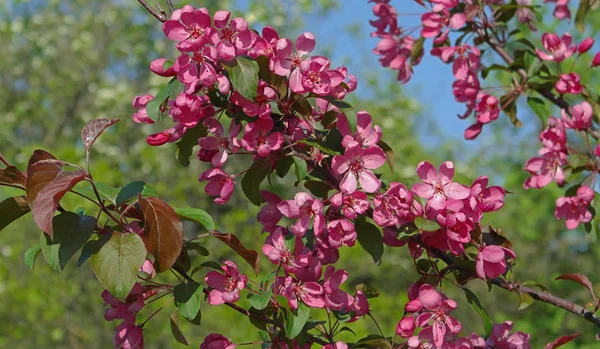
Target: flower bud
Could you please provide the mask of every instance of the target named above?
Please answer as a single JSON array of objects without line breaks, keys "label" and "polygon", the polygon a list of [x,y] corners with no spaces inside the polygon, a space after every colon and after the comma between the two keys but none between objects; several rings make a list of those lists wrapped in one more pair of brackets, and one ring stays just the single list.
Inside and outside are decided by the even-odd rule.
[{"label": "flower bud", "polygon": [[164,144],[168,142],[172,135],[168,133],[164,132],[160,132],[155,134],[151,135],[146,138],[147,143],[152,146],[159,146]]},{"label": "flower bud", "polygon": [[396,333],[403,338],[407,338],[412,336],[416,328],[414,317],[410,316],[399,321],[396,328]]},{"label": "flower bud", "polygon": [[598,52],[595,56],[592,62],[592,67],[596,67],[600,65],[600,52]]},{"label": "flower bud", "polygon": [[591,49],[591,48],[594,44],[594,40],[591,38],[585,38],[579,45],[578,50],[579,54],[581,54],[585,53]]}]

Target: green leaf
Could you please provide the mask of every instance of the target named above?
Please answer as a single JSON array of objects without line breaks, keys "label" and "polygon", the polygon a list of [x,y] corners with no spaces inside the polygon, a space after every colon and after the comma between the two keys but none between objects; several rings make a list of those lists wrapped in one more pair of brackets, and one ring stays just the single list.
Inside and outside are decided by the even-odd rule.
[{"label": "green leaf", "polygon": [[545,103],[542,99],[535,97],[528,97],[527,102],[529,106],[532,110],[539,118],[543,123],[545,125],[550,115],[550,112],[547,107]]},{"label": "green leaf", "polygon": [[352,311],[353,312],[337,311],[332,311],[332,313],[337,320],[342,323],[348,322],[349,321],[355,316],[356,312]]},{"label": "green leaf", "polygon": [[142,181],[136,181],[128,184],[121,188],[116,198],[116,206],[119,206],[133,198],[137,198],[139,193],[143,196],[158,196],[158,194],[153,188]]},{"label": "green leaf", "polygon": [[236,65],[228,69],[229,73],[229,77],[234,88],[244,97],[252,101],[256,98],[257,95],[259,67],[257,62],[249,57],[240,56],[236,58]]},{"label": "green leaf", "polygon": [[174,208],[175,213],[176,212],[180,219],[195,222],[202,225],[209,231],[215,230],[215,224],[211,216],[206,211],[196,208],[186,207],[184,208]]},{"label": "green leaf", "polygon": [[361,339],[355,344],[354,348],[359,348],[380,349],[392,349],[392,347],[389,340],[381,336],[377,335],[370,335]]},{"label": "green leaf", "polygon": [[585,17],[588,13],[590,11],[591,5],[591,0],[581,0],[575,18],[575,25],[578,31],[583,32],[581,33],[585,32]]},{"label": "green leaf", "polygon": [[307,174],[307,164],[305,160],[296,156],[293,156],[293,160],[295,165],[295,173],[298,180],[300,181],[304,180]]},{"label": "green leaf", "polygon": [[487,338],[491,332],[493,327],[493,321],[487,313],[481,304],[477,296],[473,292],[466,288],[463,288],[467,301],[471,307],[480,317],[483,323],[485,332],[485,337]]},{"label": "green leaf", "polygon": [[357,114],[354,108],[348,103],[344,101],[336,99],[330,96],[325,97],[317,96],[317,98],[325,99],[330,103],[339,108],[341,112],[345,115],[349,125],[352,133],[356,132],[357,118]]},{"label": "green leaf", "polygon": [[146,108],[147,113],[150,119],[157,123],[161,114],[161,106],[174,92],[179,90],[183,90],[183,84],[175,77],[170,80],[168,84],[162,88],[152,100],[147,103]]},{"label": "green leaf", "polygon": [[46,234],[42,233],[40,241],[40,245],[44,256],[50,267],[58,273],[62,272],[66,264],[84,244],[88,241],[96,226],[96,222],[95,218],[87,216],[82,217],[72,212],[64,212],[53,218],[53,225],[54,235],[52,239]]},{"label": "green leaf", "polygon": [[267,292],[259,295],[253,294],[252,294],[250,299],[249,297],[249,301],[252,306],[253,307],[258,310],[262,310],[263,309],[268,305],[272,295],[272,289]]},{"label": "green leaf", "polygon": [[422,217],[416,217],[414,223],[417,228],[423,231],[435,231],[440,229],[441,228],[439,224],[437,222],[426,219]]},{"label": "green leaf", "polygon": [[105,243],[99,251],[91,257],[92,268],[102,286],[118,299],[125,300],[136,281],[138,270],[145,261],[147,252],[143,242],[139,235],[131,233],[126,234],[120,233],[113,233],[109,241]]},{"label": "green leaf", "polygon": [[209,251],[202,245],[198,242],[193,241],[184,244],[184,249],[189,251],[192,250],[196,251],[199,255],[205,256],[209,256]]},{"label": "green leaf", "polygon": [[358,219],[355,226],[357,234],[357,239],[359,243],[363,248],[366,251],[372,256],[373,260],[376,264],[380,264],[383,251],[383,239],[379,228],[371,223],[365,221],[364,216],[362,219]]},{"label": "green leaf", "polygon": [[178,285],[173,289],[173,295],[175,299],[175,303],[181,315],[188,320],[193,320],[197,317],[200,310],[201,301],[203,296],[203,287],[198,283],[192,281],[190,282],[185,282]]},{"label": "green leaf", "polygon": [[346,326],[340,329],[338,333],[345,332],[349,332],[353,334],[355,336],[357,336],[355,332],[350,328]]},{"label": "green leaf", "polygon": [[381,140],[376,144],[385,152],[386,156],[386,162],[390,168],[390,169],[393,174],[394,170],[394,167],[395,157],[394,153],[392,149],[387,143],[382,140]]},{"label": "green leaf", "polygon": [[283,158],[278,160],[275,167],[275,173],[281,178],[285,177],[287,173],[288,173],[292,165],[294,164],[294,160],[290,157],[285,157]]},{"label": "green leaf", "polygon": [[86,261],[91,258],[92,255],[98,253],[104,244],[109,241],[111,236],[107,234],[97,235],[97,239],[93,239],[88,241],[84,244],[79,258],[77,262],[78,268]]},{"label": "green leaf", "polygon": [[528,294],[523,292],[519,292],[514,294],[517,296],[518,304],[518,310],[523,310],[530,306],[532,303],[533,305],[534,299]]},{"label": "green leaf", "polygon": [[310,308],[307,307],[301,304],[299,304],[298,308],[291,318],[289,318],[285,328],[288,339],[292,339],[299,335],[310,316]]},{"label": "green leaf", "polygon": [[311,193],[317,197],[324,198],[326,199],[328,197],[328,193],[331,189],[331,187],[327,184],[321,181],[310,180],[306,180],[303,184],[305,188],[309,190]]},{"label": "green leaf", "polygon": [[36,244],[25,251],[24,256],[24,262],[32,271],[34,268],[35,261],[37,256],[41,250],[41,245],[40,243],[36,243]]},{"label": "green leaf", "polygon": [[30,208],[26,200],[25,196],[14,196],[6,199],[0,203],[0,232],[7,226],[11,223],[27,213],[30,212]]},{"label": "green leaf", "polygon": [[259,207],[263,201],[262,197],[260,194],[260,185],[270,171],[270,167],[269,164],[263,161],[264,162],[256,163],[247,171],[241,182],[242,188],[246,196],[250,202]]},{"label": "green leaf", "polygon": [[176,157],[179,163],[186,167],[188,167],[190,163],[190,158],[193,153],[193,148],[198,145],[198,139],[207,135],[207,131],[206,127],[201,123],[197,123],[199,124],[195,127],[186,131],[182,138],[176,144],[177,149],[176,152]]},{"label": "green leaf", "polygon": [[178,312],[177,310],[171,314],[170,319],[170,325],[171,331],[176,341],[187,346],[189,346],[189,342],[188,341],[185,337],[180,327],[179,326],[179,319]]}]

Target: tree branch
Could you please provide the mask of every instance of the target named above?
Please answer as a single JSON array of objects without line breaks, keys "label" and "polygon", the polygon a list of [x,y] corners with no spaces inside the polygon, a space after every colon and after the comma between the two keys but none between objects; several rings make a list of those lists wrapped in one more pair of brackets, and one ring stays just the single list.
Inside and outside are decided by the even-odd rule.
[{"label": "tree branch", "polygon": [[[544,291],[521,285],[512,285],[498,278],[492,280],[492,283],[496,286],[509,291],[517,290],[522,293],[526,293],[536,300],[542,302],[564,309],[572,313],[585,319],[600,328],[600,318],[591,311],[577,304],[553,295]],[[430,249],[437,256],[448,265],[455,265],[455,258],[437,249],[424,246],[422,241],[418,240],[417,241],[422,247]]]},{"label": "tree branch", "polygon": [[146,2],[145,0],[138,0],[139,3],[153,16],[161,22],[165,22],[167,19],[165,15],[160,13]]}]

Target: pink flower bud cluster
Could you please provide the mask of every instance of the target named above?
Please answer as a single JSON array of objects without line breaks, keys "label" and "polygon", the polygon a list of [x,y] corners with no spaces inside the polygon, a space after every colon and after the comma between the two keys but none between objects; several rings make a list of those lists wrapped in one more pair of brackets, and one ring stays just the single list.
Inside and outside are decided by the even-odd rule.
[{"label": "pink flower bud cluster", "polygon": [[443,293],[439,292],[432,286],[428,284],[412,284],[408,291],[409,302],[405,306],[405,314],[396,327],[396,334],[407,341],[405,345],[409,348],[423,348],[472,349],[502,348],[511,349],[529,349],[530,336],[521,332],[511,333],[512,327],[512,322],[508,321],[502,324],[495,324],[487,341],[473,332],[469,337],[459,337],[458,335],[462,328],[461,323],[449,314],[457,308],[457,303],[453,300],[447,298]]}]

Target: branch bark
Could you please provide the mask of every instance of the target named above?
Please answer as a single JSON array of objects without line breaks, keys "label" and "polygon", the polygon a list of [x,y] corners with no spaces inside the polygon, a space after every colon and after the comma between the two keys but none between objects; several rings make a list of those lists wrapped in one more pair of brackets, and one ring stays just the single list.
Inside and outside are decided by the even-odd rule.
[{"label": "branch bark", "polygon": [[138,0],[139,3],[153,16],[161,22],[165,22],[167,20],[166,15],[163,14],[165,13],[161,13],[156,9],[155,9],[151,6],[144,0]]}]

